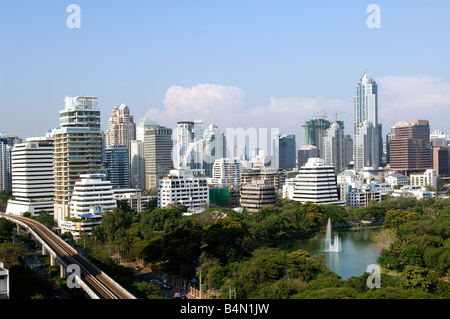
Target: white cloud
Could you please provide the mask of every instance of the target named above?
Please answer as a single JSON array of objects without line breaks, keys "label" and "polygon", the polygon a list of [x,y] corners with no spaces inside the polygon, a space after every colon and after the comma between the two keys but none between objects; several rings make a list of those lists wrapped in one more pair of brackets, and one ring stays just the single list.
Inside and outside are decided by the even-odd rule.
[{"label": "white cloud", "polygon": [[221,122],[243,109],[246,93],[240,88],[215,84],[199,84],[190,88],[186,88],[179,86],[172,86],[167,90],[165,98],[163,101],[164,108],[162,111],[158,109],[151,109],[146,113],[145,117],[154,119],[172,128],[177,121],[186,120],[202,120],[205,124]]},{"label": "white cloud", "polygon": [[150,109],[145,116],[170,127],[174,127],[176,122],[182,120],[203,120],[206,126],[213,122],[220,127],[224,132],[226,128],[279,128],[281,132],[289,132],[299,135],[303,122],[323,110],[336,111],[341,111],[345,108],[350,108],[345,111],[351,112],[351,103],[338,99],[331,99],[324,97],[286,97],[282,98],[272,97],[267,105],[250,106],[245,103],[246,92],[239,88],[217,84],[201,84],[188,88],[173,86],[168,89],[163,104],[163,110],[155,109]]},{"label": "white cloud", "polygon": [[388,121],[390,126],[401,120],[409,121],[407,120],[426,119],[430,121],[430,126],[448,131],[450,128],[449,122],[450,110],[450,83],[442,79],[429,76],[386,76],[378,78],[379,86],[379,118]]},{"label": "white cloud", "polygon": [[[292,133],[296,135],[297,144],[301,144],[302,132],[301,126],[309,119],[314,116],[320,116],[322,111],[327,110],[327,120],[335,120],[334,112],[339,112],[338,119],[344,121],[346,128],[344,133],[353,135],[353,100],[346,100],[321,96],[313,97],[273,97],[264,105],[249,105],[246,101],[247,95],[245,91],[237,87],[204,83],[188,88],[180,86],[173,86],[168,89],[161,109],[154,108],[149,110],[144,117],[154,119],[160,124],[176,129],[176,122],[183,120],[203,120],[205,130],[210,123],[216,124],[224,133],[229,128],[258,128],[266,128],[269,133],[273,129],[277,129],[283,133]],[[378,78],[379,88],[379,119],[383,124],[385,134],[396,122],[404,120],[425,119],[430,120],[431,128],[439,128],[445,132],[450,133],[449,117],[450,95],[450,83],[438,78],[426,76],[386,76]]]}]

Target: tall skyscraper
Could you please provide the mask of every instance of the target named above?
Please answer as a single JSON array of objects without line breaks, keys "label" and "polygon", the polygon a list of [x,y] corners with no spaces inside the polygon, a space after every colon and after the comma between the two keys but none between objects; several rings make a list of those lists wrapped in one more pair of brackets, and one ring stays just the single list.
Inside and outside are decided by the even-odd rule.
[{"label": "tall skyscraper", "polygon": [[139,189],[145,189],[145,170],[144,147],[144,141],[139,140],[135,140],[131,142],[131,154],[130,173],[131,187]]},{"label": "tall skyscraper", "polygon": [[105,146],[124,145],[130,150],[132,140],[136,140],[136,126],[133,120],[133,116],[130,115],[130,110],[128,106],[123,104],[119,107],[114,107],[113,111],[109,119],[109,125],[108,129],[105,133]]},{"label": "tall skyscraper", "polygon": [[344,136],[345,142],[345,167],[348,169],[352,167],[351,162],[353,162],[353,140],[351,136],[351,135],[348,134]]},{"label": "tall skyscraper", "polygon": [[145,131],[152,127],[159,127],[159,125],[156,121],[149,119],[145,119],[136,125],[136,140],[131,141],[130,156],[130,171],[131,187],[139,189],[146,189],[145,164],[144,151]]},{"label": "tall skyscraper", "polygon": [[354,98],[354,154],[355,170],[360,171],[365,167],[371,167],[375,169],[379,168],[381,162],[382,150],[382,128],[378,121],[378,95],[377,84],[367,69],[357,86],[357,94]]},{"label": "tall skyscraper", "polygon": [[346,148],[345,143],[343,122],[333,122],[329,128],[326,132],[326,136],[323,138],[324,158],[323,158],[326,165],[330,165],[334,166],[336,174],[342,172],[346,167],[346,160],[345,155]]},{"label": "tall skyscraper", "polygon": [[173,147],[172,134],[172,129],[160,125],[153,121],[152,125],[147,126],[144,131],[144,147],[145,173],[146,178],[145,179],[146,189],[150,189],[159,185],[159,179],[168,175],[173,166],[172,151]]},{"label": "tall skyscraper", "polygon": [[65,109],[60,111],[60,128],[53,129],[52,133],[54,140],[55,197],[54,216],[59,227],[65,218],[70,216],[70,201],[75,183],[80,180],[82,174],[102,174],[101,151],[102,141],[100,111],[97,105],[97,97],[65,97]]},{"label": "tall skyscraper", "polygon": [[399,122],[392,128],[393,136],[390,141],[390,168],[407,176],[414,172],[422,172],[432,167],[431,158],[430,133],[430,129],[428,120],[413,120],[415,121]]},{"label": "tall skyscraper", "polygon": [[53,215],[54,205],[54,192],[53,137],[42,137],[28,138],[26,142],[15,144],[11,152],[12,164],[12,185],[14,198],[9,200],[6,212],[19,215],[25,212],[29,212],[34,216],[39,215],[43,210]]},{"label": "tall skyscraper", "polygon": [[0,133],[0,191],[7,190],[12,190],[12,177],[11,156],[11,152],[15,144],[22,142],[22,139],[18,136],[11,134]]},{"label": "tall skyscraper", "polygon": [[10,158],[11,146],[0,140],[0,191],[9,190],[12,188],[11,179],[11,169]]},{"label": "tall skyscraper", "polygon": [[200,149],[202,146],[202,140],[203,136],[202,127],[202,121],[182,121],[177,123],[177,167],[188,167],[194,169],[199,169],[202,164]]},{"label": "tall skyscraper", "polygon": [[296,143],[294,134],[275,134],[273,137],[273,151],[272,149],[273,155],[273,167],[277,169],[293,169],[296,165]]},{"label": "tall skyscraper", "polygon": [[214,124],[210,124],[203,134],[203,145],[201,152],[202,152],[203,164],[201,168],[205,170],[206,176],[210,177],[214,176],[213,175],[212,171],[215,160],[225,158],[227,149],[226,142],[225,134]]},{"label": "tall skyscraper", "polygon": [[433,156],[433,161],[432,165],[433,169],[435,169],[438,176],[443,176],[447,177],[450,176],[450,146],[445,147],[441,147],[437,146],[439,147],[433,147],[432,152]]},{"label": "tall skyscraper", "polygon": [[319,152],[319,158],[323,158],[324,153],[323,148],[323,138],[326,134],[326,130],[329,128],[331,123],[327,120],[323,118],[319,119],[313,119],[306,121],[304,125],[302,125],[303,131],[303,145],[313,145],[317,147]]},{"label": "tall skyscraper", "polygon": [[105,158],[103,163],[103,167],[106,174],[106,179],[111,181],[113,188],[130,188],[130,174],[128,148],[124,145],[112,145],[106,147],[105,152]]}]

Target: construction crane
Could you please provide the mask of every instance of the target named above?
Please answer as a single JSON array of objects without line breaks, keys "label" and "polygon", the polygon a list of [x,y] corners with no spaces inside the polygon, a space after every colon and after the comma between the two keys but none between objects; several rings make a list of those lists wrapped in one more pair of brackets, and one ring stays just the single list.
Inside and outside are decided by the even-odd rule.
[{"label": "construction crane", "polygon": [[324,120],[328,119],[327,118],[327,111],[325,110],[321,111],[320,111],[316,113],[315,117],[319,116]]},{"label": "construction crane", "polygon": [[335,121],[337,121],[337,118],[339,114],[343,114],[347,112],[336,112],[334,113],[333,114],[335,118]]},{"label": "construction crane", "polygon": [[36,131],[34,135],[34,137],[37,137],[40,130],[43,124],[43,122],[42,122],[39,127]]}]

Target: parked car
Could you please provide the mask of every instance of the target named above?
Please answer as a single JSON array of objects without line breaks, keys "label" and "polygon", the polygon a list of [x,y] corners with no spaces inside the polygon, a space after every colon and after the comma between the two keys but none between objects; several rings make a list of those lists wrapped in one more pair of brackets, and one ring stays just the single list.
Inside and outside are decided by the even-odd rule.
[{"label": "parked car", "polygon": [[187,299],[186,295],[182,294],[183,293],[176,292],[175,294],[174,292],[173,298],[176,299]]},{"label": "parked car", "polygon": [[163,289],[171,289],[171,287],[165,283],[161,282],[160,280],[154,279],[152,280],[151,281],[151,282],[160,287]]}]

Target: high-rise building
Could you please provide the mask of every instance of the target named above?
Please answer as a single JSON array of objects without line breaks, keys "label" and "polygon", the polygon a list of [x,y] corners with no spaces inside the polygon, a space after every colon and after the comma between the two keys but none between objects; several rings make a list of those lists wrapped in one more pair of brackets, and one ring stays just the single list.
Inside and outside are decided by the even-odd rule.
[{"label": "high-rise building", "polygon": [[299,169],[306,164],[310,157],[311,158],[319,158],[319,150],[316,146],[312,145],[305,145],[305,144],[300,146],[300,150],[298,152],[298,169]]},{"label": "high-rise building", "polygon": [[334,166],[336,174],[342,172],[346,167],[346,162],[345,153],[346,149],[345,144],[343,123],[333,122],[329,128],[326,132],[326,135],[323,139],[324,156],[323,158],[326,165],[330,165]]},{"label": "high-rise building", "polygon": [[59,227],[66,217],[70,217],[70,201],[75,183],[81,179],[80,175],[87,174],[102,174],[102,140],[100,110],[97,106],[97,97],[65,97],[65,109],[60,111],[60,128],[53,129],[52,134],[54,141],[54,162],[55,184],[55,196],[54,217]]},{"label": "high-rise building", "polygon": [[131,141],[130,156],[130,171],[131,187],[139,189],[146,189],[145,164],[144,151],[145,131],[152,127],[159,127],[159,125],[155,120],[145,119],[139,123],[136,127],[136,140]]},{"label": "high-rise building", "polygon": [[306,121],[304,125],[302,125],[303,131],[303,145],[313,145],[317,147],[319,152],[319,157],[323,159],[323,138],[326,134],[326,130],[330,127],[331,123],[327,120],[323,118],[313,119]]},{"label": "high-rise building", "polygon": [[296,143],[294,134],[275,134],[273,137],[273,167],[277,169],[281,168],[282,169],[293,169],[296,165]]},{"label": "high-rise building", "polygon": [[413,120],[415,121],[399,122],[392,128],[393,136],[390,140],[390,169],[408,176],[414,172],[421,172],[431,168],[430,128],[428,120]]},{"label": "high-rise building", "polygon": [[309,202],[319,204],[334,204],[339,205],[343,204],[339,199],[336,174],[333,166],[325,164],[324,160],[319,158],[310,158],[306,164],[299,170],[299,173],[295,179],[295,185],[293,197],[293,200],[302,202],[303,203]]},{"label": "high-rise building", "polygon": [[177,128],[177,167],[188,167],[192,169],[198,169],[201,167],[203,159],[201,158],[201,154],[200,150],[202,146],[202,140],[203,136],[202,127],[202,121],[179,121]]},{"label": "high-rise building", "polygon": [[0,140],[0,191],[9,190],[12,188],[11,177],[11,167],[10,158],[11,158],[10,154],[12,147]]},{"label": "high-rise building", "polygon": [[430,140],[433,148],[434,147],[446,147],[447,145],[447,137],[443,132],[439,130],[435,130],[434,132],[430,134]]},{"label": "high-rise building", "polygon": [[246,208],[248,212],[252,213],[256,213],[262,208],[266,206],[276,206],[276,191],[274,185],[263,180],[252,180],[251,182],[246,184],[242,185],[241,190],[240,200],[241,206]]},{"label": "high-rise building", "polygon": [[379,157],[374,157],[373,154],[375,150],[373,146],[376,144],[377,137],[374,126],[373,127],[372,122],[366,120],[362,123],[361,123],[358,129],[358,133],[355,137],[354,144],[354,170],[361,172],[365,168],[370,168],[377,169],[379,166],[377,159]]},{"label": "high-rise building", "polygon": [[209,187],[207,183],[207,178],[201,170],[196,170],[181,168],[182,169],[171,170],[169,174],[159,180],[158,197],[158,207],[163,208],[172,204],[181,204],[186,206],[189,211],[194,211],[204,209],[209,207]]},{"label": "high-rise building", "polygon": [[0,191],[7,190],[12,190],[12,177],[11,156],[11,152],[14,145],[23,141],[18,135],[10,134],[0,133]]},{"label": "high-rise building", "polygon": [[161,126],[155,122],[154,125],[147,126],[144,131],[144,147],[145,173],[145,186],[147,190],[159,186],[159,179],[167,175],[173,167],[172,151],[173,147],[172,134],[172,129]]},{"label": "high-rise building", "polygon": [[433,157],[432,155],[433,160],[433,164],[432,168],[436,170],[437,176],[442,176],[446,177],[450,176],[450,146],[446,147],[433,147]]},{"label": "high-rise building", "polygon": [[225,134],[214,124],[210,124],[203,134],[203,146],[201,150],[203,161],[201,169],[204,169],[206,176],[211,177],[213,176],[212,169],[213,169],[213,165],[217,159],[227,158],[226,157],[227,148]]},{"label": "high-rise building", "polygon": [[345,165],[346,169],[354,168],[353,167],[352,163],[353,161],[353,140],[351,136],[351,135],[346,134],[344,138],[345,140]]},{"label": "high-rise building", "polygon": [[145,189],[146,185],[145,184],[145,170],[144,147],[144,141],[139,140],[135,140],[131,142],[131,150],[130,148],[131,154],[130,173],[131,187],[137,189]]},{"label": "high-rise building", "polygon": [[43,210],[53,215],[54,207],[54,192],[53,139],[48,135],[47,137],[40,137],[28,138],[26,142],[15,144],[11,152],[12,172],[12,191],[13,199],[8,200],[7,213],[20,215],[25,212],[29,212],[34,216],[38,216]]},{"label": "high-rise building", "polygon": [[219,187],[240,186],[241,182],[242,166],[240,159],[226,158],[219,158],[221,159],[216,159],[213,165],[212,176],[213,177],[209,180],[209,184],[215,186]]},{"label": "high-rise building", "polygon": [[128,148],[124,145],[110,145],[105,148],[105,158],[103,164],[103,166],[107,180],[111,181],[113,188],[130,188],[130,174]]},{"label": "high-rise building", "polygon": [[371,167],[377,170],[380,166],[382,155],[382,128],[378,121],[378,95],[377,84],[367,69],[357,86],[357,94],[354,98],[354,167],[357,171],[361,171],[366,167]]},{"label": "high-rise building", "polygon": [[61,222],[61,228],[62,232],[71,232],[74,236],[78,238],[82,232],[89,235],[94,227],[100,224],[104,213],[114,210],[117,206],[117,202],[114,198],[114,192],[110,181],[106,181],[104,174],[82,174],[73,189],[70,205],[70,216],[81,221],[66,220]]},{"label": "high-rise building", "polygon": [[105,133],[105,146],[124,145],[130,150],[132,140],[136,140],[136,126],[133,120],[133,116],[130,115],[130,110],[128,106],[123,104],[119,107],[114,107],[113,111],[109,119],[108,125],[108,129]]}]

